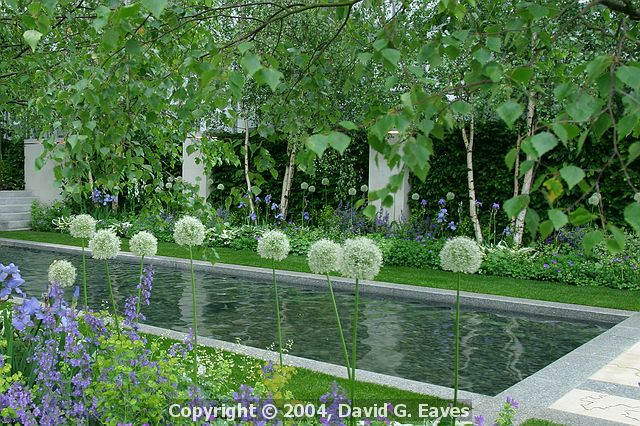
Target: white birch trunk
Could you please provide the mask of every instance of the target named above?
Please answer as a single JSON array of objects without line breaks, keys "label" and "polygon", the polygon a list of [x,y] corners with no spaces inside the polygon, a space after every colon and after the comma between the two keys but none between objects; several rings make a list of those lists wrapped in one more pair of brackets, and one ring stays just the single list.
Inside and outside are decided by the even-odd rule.
[{"label": "white birch trunk", "polygon": [[478,244],[482,244],[483,240],[481,225],[477,213],[476,198],[474,177],[473,158],[474,130],[474,118],[472,114],[470,124],[469,135],[467,135],[466,124],[462,121],[462,136],[466,151],[467,176],[469,201],[470,217],[473,225],[475,237]]}]

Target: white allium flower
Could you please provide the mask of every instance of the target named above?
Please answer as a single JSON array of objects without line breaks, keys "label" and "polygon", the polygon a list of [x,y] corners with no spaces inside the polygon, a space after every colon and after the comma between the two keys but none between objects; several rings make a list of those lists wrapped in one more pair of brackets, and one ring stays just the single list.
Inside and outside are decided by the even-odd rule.
[{"label": "white allium flower", "polygon": [[158,186],[153,190],[157,193],[160,193],[162,190],[162,188]]},{"label": "white allium flower", "polygon": [[129,245],[131,252],[138,256],[154,256],[157,252],[157,240],[155,236],[149,232],[145,231],[141,231],[134,235],[131,239]]},{"label": "white allium flower", "polygon": [[328,186],[330,182],[328,178],[323,178],[321,182],[323,186]]},{"label": "white allium flower", "polygon": [[69,261],[65,260],[54,260],[49,267],[48,272],[48,281],[51,283],[56,283],[63,287],[68,287],[72,286],[75,282],[76,278],[76,269]]},{"label": "white allium flower", "polygon": [[175,179],[171,176],[169,176],[167,180],[169,181],[167,182],[173,182],[174,180]]},{"label": "white allium flower", "polygon": [[282,232],[276,230],[272,230],[264,233],[258,242],[257,249],[258,253],[262,258],[280,261],[284,259],[288,256],[290,249],[290,245],[288,237]]},{"label": "white allium flower", "polygon": [[346,240],[342,248],[342,254],[339,264],[339,269],[342,275],[350,278],[367,279],[372,279],[379,273],[382,263],[382,253],[378,246],[370,239],[366,237],[358,237]]},{"label": "white allium flower", "polygon": [[635,193],[633,198],[636,202],[640,203],[640,192],[636,192],[638,193]]},{"label": "white allium flower", "polygon": [[599,193],[595,192],[597,193],[592,194],[590,198],[588,200],[588,204],[594,206],[595,206],[599,205],[601,201],[601,197],[600,193]]},{"label": "white allium flower", "polygon": [[307,190],[309,188],[309,184],[306,182],[302,182],[300,187],[301,187],[302,190]]},{"label": "white allium flower", "polygon": [[411,195],[411,199],[415,201],[416,201],[420,198],[418,193],[414,193]]},{"label": "white allium flower", "polygon": [[205,237],[205,228],[201,221],[194,217],[186,215],[177,221],[174,228],[174,239],[176,243],[182,246],[197,246],[202,245]]},{"label": "white allium flower", "polygon": [[355,188],[351,188],[348,190],[348,194],[352,196],[356,195],[357,192]]},{"label": "white allium flower", "polygon": [[465,237],[456,237],[447,241],[440,252],[440,262],[443,269],[455,272],[462,272],[468,274],[472,274],[477,272],[481,265],[483,257],[483,252],[479,245],[472,239]]},{"label": "white allium flower", "polygon": [[171,182],[167,182],[165,185],[165,188],[170,189],[172,188],[173,184]]},{"label": "white allium flower", "polygon": [[225,186],[224,188],[224,185],[221,183],[217,185],[217,189],[220,190],[224,190]]},{"label": "white allium flower", "polygon": [[308,263],[311,271],[318,274],[324,274],[339,270],[339,262],[342,254],[341,253],[342,250],[339,244],[327,239],[322,239],[312,244],[308,252]]},{"label": "white allium flower", "polygon": [[448,192],[446,195],[446,199],[447,201],[451,201],[451,200],[455,199],[455,194],[452,192]]},{"label": "white allium flower", "polygon": [[311,185],[308,187],[308,191],[311,193],[314,193],[316,189],[315,186]]},{"label": "white allium flower", "polygon": [[90,239],[96,231],[96,220],[91,216],[87,214],[82,214],[72,217],[69,228],[70,233],[74,238]]},{"label": "white allium flower", "polygon": [[362,192],[366,192],[364,193],[368,192],[369,189],[367,185],[363,185],[360,187],[360,191]]},{"label": "white allium flower", "polygon": [[96,231],[89,243],[89,247],[92,252],[93,259],[110,259],[116,257],[120,249],[120,241],[115,232],[107,229]]}]

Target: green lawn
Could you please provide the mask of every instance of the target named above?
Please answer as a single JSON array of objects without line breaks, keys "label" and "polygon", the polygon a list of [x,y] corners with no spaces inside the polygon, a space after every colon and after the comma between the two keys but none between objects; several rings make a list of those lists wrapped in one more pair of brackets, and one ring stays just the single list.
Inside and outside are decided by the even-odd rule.
[{"label": "green lawn", "polygon": [[[540,281],[520,280],[512,278],[476,275],[462,277],[462,290],[476,293],[500,295],[532,299],[640,311],[640,298],[637,291],[597,287],[579,287],[566,284]],[[420,270],[408,267],[385,266],[376,280],[404,284],[416,285],[435,288],[454,289],[456,281],[453,273],[430,269]],[[0,231],[0,237],[78,246],[81,242],[65,234],[29,231]],[[264,267],[270,267],[270,261],[259,258],[256,253],[246,250],[237,250],[220,248],[216,250],[220,257],[219,261],[224,263]],[[279,263],[279,269],[303,272],[309,272],[305,256],[291,256]],[[158,255],[188,258],[188,250],[173,243],[159,242]],[[202,257],[202,251],[196,250],[194,254],[198,258]],[[128,250],[128,243],[125,239],[122,250]]]}]

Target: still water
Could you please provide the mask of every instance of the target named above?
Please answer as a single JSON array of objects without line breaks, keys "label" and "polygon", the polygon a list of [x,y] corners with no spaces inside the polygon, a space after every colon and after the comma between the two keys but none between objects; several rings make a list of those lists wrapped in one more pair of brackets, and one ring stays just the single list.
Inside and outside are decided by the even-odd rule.
[{"label": "still water", "polygon": [[[606,326],[566,320],[553,320],[492,312],[463,311],[461,321],[460,388],[488,395],[495,395],[561,357],[604,331]],[[358,323],[358,367],[366,370],[449,387],[453,387],[454,329],[453,314],[448,306],[433,306],[414,301],[388,300],[368,295],[360,298],[360,311]],[[260,348],[272,347],[277,338],[272,285],[267,282],[253,282],[196,271],[196,283],[198,298],[198,330],[200,335]],[[313,359],[342,365],[342,357],[333,310],[328,292],[306,289],[280,284],[283,340],[293,340],[292,354]],[[143,309],[147,324],[187,332],[191,327],[192,313],[189,272],[163,267],[156,267],[150,306]],[[66,258],[78,268],[78,282],[81,286],[81,256],[0,246],[0,263],[14,263],[19,266],[26,282],[22,287],[29,296],[39,297],[45,289],[48,265],[55,259]],[[120,302],[135,292],[139,265],[115,262],[109,265],[116,299]],[[94,309],[107,306],[108,294],[103,263],[87,259],[89,303]],[[349,327],[353,303],[353,294],[337,292],[336,296],[346,336],[352,336]]]}]

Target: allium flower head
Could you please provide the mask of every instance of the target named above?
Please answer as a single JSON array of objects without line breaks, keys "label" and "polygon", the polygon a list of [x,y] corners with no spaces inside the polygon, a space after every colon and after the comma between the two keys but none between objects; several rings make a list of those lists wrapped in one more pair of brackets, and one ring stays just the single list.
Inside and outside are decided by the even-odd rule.
[{"label": "allium flower head", "polygon": [[342,254],[339,264],[339,269],[342,275],[350,278],[367,279],[372,279],[379,273],[382,263],[382,253],[378,246],[370,239],[366,237],[358,237],[346,240],[342,248]]},{"label": "allium flower head", "polygon": [[302,190],[307,190],[309,188],[309,184],[306,182],[302,182],[300,187],[301,187]]},{"label": "allium flower head", "polygon": [[590,198],[588,200],[588,204],[592,206],[597,206],[599,205],[601,201],[601,197],[600,193],[599,193],[595,192],[597,193],[592,194]]},{"label": "allium flower head", "polygon": [[415,201],[419,200],[420,197],[418,193],[414,193],[411,195],[411,199]]},{"label": "allium flower head", "polygon": [[72,286],[75,282],[76,278],[76,269],[69,261],[65,260],[54,260],[49,267],[48,272],[48,281],[51,283],[57,283],[61,287],[68,287]]},{"label": "allium flower head", "polygon": [[339,262],[342,254],[340,245],[328,239],[321,239],[313,244],[308,251],[308,262],[310,270],[314,273],[321,274],[326,274],[339,269]]},{"label": "allium flower head", "polygon": [[174,239],[177,244],[183,246],[198,246],[203,244],[205,233],[205,228],[201,221],[194,217],[186,215],[177,221],[174,228]]},{"label": "allium flower head", "polygon": [[483,255],[481,248],[474,240],[466,237],[455,237],[445,243],[440,253],[440,262],[443,269],[448,271],[459,272],[470,274],[476,273],[481,266]]},{"label": "allium flower head", "polygon": [[360,191],[364,193],[368,192],[369,189],[367,185],[363,185],[360,187]]},{"label": "allium flower head", "polygon": [[75,238],[90,239],[96,231],[96,220],[91,216],[87,214],[82,214],[72,217],[69,228],[70,234]]},{"label": "allium flower head", "polygon": [[330,182],[328,178],[323,178],[321,182],[323,186],[328,186]]},{"label": "allium flower head", "polygon": [[308,187],[308,191],[311,193],[314,193],[316,190],[315,186],[311,185]]},{"label": "allium flower head", "polygon": [[638,193],[635,193],[633,198],[636,202],[640,203],[640,192],[636,192]]},{"label": "allium flower head", "polygon": [[271,230],[264,233],[258,242],[257,249],[258,253],[262,258],[275,260],[278,261],[284,260],[288,256],[290,249],[290,245],[288,237],[282,232],[275,230]]},{"label": "allium flower head", "polygon": [[157,252],[157,240],[155,236],[149,232],[145,231],[141,231],[134,235],[131,239],[129,245],[131,252],[138,256],[154,256]]},{"label": "allium flower head", "polygon": [[118,253],[120,249],[120,240],[117,236],[116,233],[110,230],[105,229],[97,231],[89,242],[89,247],[92,252],[93,259],[110,259],[115,257]]},{"label": "allium flower head", "polygon": [[447,201],[451,201],[451,200],[455,199],[455,194],[452,192],[448,192],[446,195],[446,197]]},{"label": "allium flower head", "polygon": [[224,188],[224,185],[221,183],[217,185],[217,189],[220,190],[224,190],[225,186]]},{"label": "allium flower head", "polygon": [[348,194],[351,196],[357,195],[356,194],[357,192],[355,188],[351,188],[348,190]]}]

